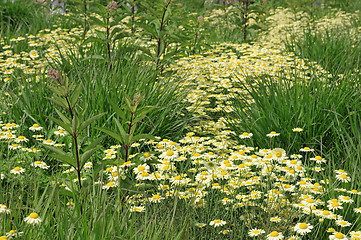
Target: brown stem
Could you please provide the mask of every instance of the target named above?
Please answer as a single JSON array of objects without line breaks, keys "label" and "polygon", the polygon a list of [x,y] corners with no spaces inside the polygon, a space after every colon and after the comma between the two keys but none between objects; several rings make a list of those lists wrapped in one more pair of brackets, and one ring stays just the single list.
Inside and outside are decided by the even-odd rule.
[{"label": "brown stem", "polygon": [[109,37],[110,39],[110,33],[109,18],[110,20],[109,11],[107,14],[106,22],[107,26],[106,31],[106,37],[107,43],[106,41],[107,49],[108,59],[109,67],[110,71],[112,69],[111,56],[110,41]]},{"label": "brown stem", "polygon": [[243,38],[244,42],[246,40],[247,32],[247,26],[248,16],[248,12],[249,0],[244,0],[243,3],[244,6],[245,4],[245,11],[243,13]]},{"label": "brown stem", "polygon": [[83,1],[84,7],[84,31],[83,33],[84,39],[87,31],[87,5],[86,0]]},{"label": "brown stem", "polygon": [[[168,2],[165,7],[164,5],[163,12],[161,22],[159,33],[160,34],[157,41],[158,42],[157,49],[157,60],[156,67],[157,71],[159,69],[160,59],[160,51],[161,43],[165,40],[160,36],[164,26],[165,24],[165,20],[164,22],[165,15],[169,6],[171,2],[171,0]],[[164,51],[165,53],[166,46],[164,47]]]}]

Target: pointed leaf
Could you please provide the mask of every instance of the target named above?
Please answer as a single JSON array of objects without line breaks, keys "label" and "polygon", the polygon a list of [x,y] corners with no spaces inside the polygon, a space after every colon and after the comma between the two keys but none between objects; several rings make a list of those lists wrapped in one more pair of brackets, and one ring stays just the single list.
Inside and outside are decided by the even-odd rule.
[{"label": "pointed leaf", "polygon": [[111,130],[105,128],[99,127],[97,127],[95,128],[105,133],[118,141],[122,144],[123,144],[123,142],[122,137],[115,133],[113,132],[115,131]]},{"label": "pointed leaf", "polygon": [[75,108],[74,107],[76,104],[78,100],[82,90],[82,84],[79,84],[74,91],[74,92],[71,98],[70,105],[71,103],[71,108]]},{"label": "pointed leaf", "polygon": [[101,147],[99,144],[98,146],[91,148],[87,148],[90,150],[88,150],[81,155],[80,162],[80,169],[81,171],[84,165],[94,153],[100,149]]},{"label": "pointed leaf", "polygon": [[157,139],[153,136],[149,134],[139,134],[137,135],[132,138],[132,142],[129,144],[132,144],[136,142],[141,139],[148,139],[155,140]]},{"label": "pointed leaf", "polygon": [[118,115],[119,115],[124,122],[126,120],[126,116],[125,114],[114,102],[110,101],[109,101],[111,106],[113,109],[117,114]]},{"label": "pointed leaf", "polygon": [[54,118],[50,116],[48,116],[48,118],[58,125],[65,129],[69,134],[72,134],[72,129],[70,125],[71,124],[67,124],[63,122],[58,119]]},{"label": "pointed leaf", "polygon": [[105,115],[105,113],[101,113],[97,115],[96,115],[92,117],[91,117],[85,121],[83,122],[82,123],[79,128],[78,133],[79,134],[88,126],[92,123],[100,118]]},{"label": "pointed leaf", "polygon": [[128,142],[128,135],[125,131],[123,127],[119,121],[115,118],[114,117],[115,124],[116,122],[117,127],[120,132],[122,139],[123,137],[123,142],[121,143],[125,144],[128,144],[129,140]]}]

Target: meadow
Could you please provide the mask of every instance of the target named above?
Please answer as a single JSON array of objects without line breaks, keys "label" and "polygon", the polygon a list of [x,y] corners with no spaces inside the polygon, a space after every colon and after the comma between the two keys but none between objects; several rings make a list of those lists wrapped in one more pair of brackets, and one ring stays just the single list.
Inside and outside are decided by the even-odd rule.
[{"label": "meadow", "polygon": [[334,0],[247,0],[216,2],[205,0],[83,1],[67,0],[65,15],[58,8],[51,12],[48,1],[16,1],[0,1],[0,240],[13,239],[171,239],[209,240],[220,239],[310,240],[317,239],[361,240],[361,85],[361,2]]}]

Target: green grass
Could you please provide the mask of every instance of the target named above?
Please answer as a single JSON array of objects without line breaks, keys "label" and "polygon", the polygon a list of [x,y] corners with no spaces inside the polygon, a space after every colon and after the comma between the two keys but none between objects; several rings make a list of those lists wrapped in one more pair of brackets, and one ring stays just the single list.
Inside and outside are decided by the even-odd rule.
[{"label": "green grass", "polygon": [[[140,42],[148,44],[141,47],[134,42],[140,34],[114,48],[109,61],[106,45],[98,42],[86,48],[79,45],[79,36],[69,43],[73,51],[62,51],[56,61],[44,61],[49,67],[28,76],[20,68],[14,67],[14,73],[8,75],[0,73],[1,80],[8,76],[11,81],[1,82],[1,131],[7,130],[6,123],[16,122],[19,127],[1,133],[0,158],[0,172],[4,174],[0,181],[0,204],[5,204],[11,211],[8,215],[0,208],[0,236],[14,229],[24,233],[19,239],[203,239],[249,239],[248,230],[258,227],[267,231],[262,237],[272,231],[281,231],[288,236],[294,234],[293,227],[298,221],[314,225],[314,232],[302,239],[328,239],[328,228],[333,227],[346,234],[348,230],[360,230],[360,216],[352,210],[352,206],[360,207],[360,196],[348,194],[355,202],[335,211],[355,225],[345,230],[326,219],[323,224],[316,216],[305,214],[276,197],[277,201],[269,200],[280,191],[292,202],[300,202],[303,194],[309,194],[326,202],[352,189],[359,189],[361,178],[357,170],[361,167],[361,99],[359,79],[360,39],[352,31],[333,31],[315,34],[306,30],[301,38],[290,39],[285,50],[294,53],[305,61],[309,69],[313,68],[309,62],[314,61],[328,71],[321,75],[316,70],[304,77],[297,75],[302,71],[295,68],[295,75],[286,70],[276,75],[252,75],[239,82],[231,70],[217,79],[212,73],[225,69],[237,70],[233,63],[241,64],[238,58],[250,58],[243,64],[248,64],[273,57],[267,54],[257,55],[259,51],[268,50],[265,44],[247,45],[255,55],[250,57],[248,50],[238,46],[243,52],[230,49],[215,50],[206,44],[224,42],[243,43],[242,26],[229,16],[222,14],[216,16],[224,25],[202,23],[203,32],[199,39],[205,39],[204,49],[199,49],[199,59],[208,57],[209,64],[202,61],[191,63],[193,57],[185,58],[177,65],[166,66],[161,70],[155,68],[154,61],[141,51],[142,47],[152,51],[149,36]],[[114,171],[114,166],[124,162],[121,155],[111,159],[104,159],[104,152],[99,150],[88,160],[94,165],[90,170],[82,169],[83,187],[78,190],[75,171],[62,165],[31,135],[41,133],[44,138],[66,144],[62,149],[73,156],[70,136],[61,137],[53,134],[58,127],[48,116],[59,118],[50,99],[55,96],[49,87],[50,78],[46,75],[49,68],[53,68],[83,89],[77,103],[77,112],[86,108],[85,119],[100,113],[106,114],[78,137],[81,142],[80,152],[102,134],[97,126],[117,131],[115,118],[120,120],[110,103],[120,106],[127,104],[125,96],[143,95],[141,106],[156,106],[136,129],[134,134],[149,133],[160,137],[156,144],[142,142],[133,148],[129,162]],[[0,9],[2,46],[8,43],[10,38],[28,33],[37,33],[40,29],[49,28],[55,21],[44,22],[49,16],[35,4],[13,5],[2,3],[6,8]],[[288,157],[306,146],[316,150],[312,153],[301,153],[305,175],[287,178],[288,170],[276,159],[266,164],[268,158],[257,151],[263,149],[285,148]],[[12,150],[15,142],[6,138],[12,130],[16,136],[23,135],[31,139],[17,144],[41,149],[37,154],[20,150]],[[11,48],[15,54],[25,54],[34,49],[43,57],[48,46],[32,47],[26,42],[15,42]],[[205,17],[209,14],[202,1],[184,1],[185,14],[195,11]],[[218,174],[215,180],[204,184],[198,179],[211,166],[205,163],[215,160],[217,171],[207,173]],[[318,154],[327,160],[324,170],[317,173],[310,169],[315,165],[308,159]],[[321,183],[323,194],[313,193],[317,186],[304,192],[299,185],[309,176],[308,182]],[[23,221],[32,212],[38,212],[43,223],[33,226]],[[343,183],[334,178],[336,169],[344,169],[351,177],[351,181]],[[267,1],[261,12],[266,14],[268,9],[282,5],[289,6],[290,1]],[[349,9],[358,6],[356,2],[327,1],[329,5]],[[141,165],[149,168],[154,179],[137,180],[148,177],[139,174]],[[311,9],[314,18],[325,15],[327,10],[316,7]],[[109,149],[111,145],[120,144],[109,138],[102,142],[101,150]],[[210,227],[210,221],[221,219],[228,221],[223,227]],[[232,93],[225,85],[228,80],[232,81],[232,87],[244,90],[241,94]],[[33,167],[34,161],[45,161],[51,168],[43,169]],[[72,26],[71,18],[58,18],[59,26]],[[220,105],[233,107],[234,112],[212,111]],[[209,108],[204,115],[186,110],[190,106],[196,109]],[[36,122],[45,128],[37,133],[28,130]],[[145,206],[147,211],[135,213],[130,210],[135,206]],[[17,175],[10,172],[16,167],[24,167],[25,173]],[[284,182],[295,186],[296,192],[286,192]],[[243,132],[253,133],[253,139],[239,139]],[[221,117],[228,118],[231,132],[222,124]],[[281,135],[270,139],[265,135],[274,130]],[[292,1],[294,10],[300,10],[302,2]],[[273,223],[269,219],[276,216],[282,218],[282,223]],[[180,46],[177,54],[185,56],[190,54]],[[188,180],[190,184],[174,184],[178,179]],[[280,50],[279,59],[285,59],[289,54]],[[251,198],[255,190],[260,191],[261,197]],[[248,42],[258,40],[256,34],[247,38]],[[171,36],[162,36],[159,32],[152,35],[174,40]],[[36,61],[15,59],[32,65]],[[106,184],[113,181],[120,186],[110,187]],[[264,163],[248,164],[258,158]],[[292,132],[295,127],[303,128],[302,132]],[[149,23],[158,24],[154,18],[149,17]],[[221,68],[209,70],[207,64]],[[202,161],[197,160],[197,153],[202,153]],[[196,227],[196,223],[205,223],[203,228]],[[212,60],[227,64],[213,65]],[[184,75],[173,70],[180,66],[179,72],[185,71]],[[282,154],[282,150],[276,149],[273,154]],[[187,70],[192,76],[192,80],[187,79]],[[207,136],[206,141],[194,136]],[[249,169],[243,173],[242,164]],[[197,14],[191,17],[194,25]],[[167,29],[166,34],[172,34],[172,29]],[[326,203],[316,208],[327,208]],[[231,57],[235,62],[225,62]],[[232,159],[237,154],[244,157]],[[328,186],[322,182],[330,179]],[[190,98],[197,99],[191,105]],[[33,26],[28,25],[35,18]],[[62,49],[62,43],[55,47]],[[76,128],[75,120],[71,127]],[[161,198],[158,204],[156,196]],[[263,46],[258,49],[252,46]]]}]

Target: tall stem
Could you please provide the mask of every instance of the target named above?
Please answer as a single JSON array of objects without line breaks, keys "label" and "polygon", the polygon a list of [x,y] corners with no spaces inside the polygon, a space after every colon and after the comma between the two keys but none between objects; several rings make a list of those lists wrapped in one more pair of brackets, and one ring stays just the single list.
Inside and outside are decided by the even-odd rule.
[{"label": "tall stem", "polygon": [[248,16],[248,12],[249,0],[243,0],[243,7],[245,7],[245,10],[243,12],[243,41],[247,40],[246,39],[247,33],[247,28]]},{"label": "tall stem", "polygon": [[[165,16],[168,8],[171,2],[171,0],[169,0],[165,6],[164,5],[161,21],[159,32],[158,42],[157,49],[157,58],[156,67],[157,71],[159,69],[160,61],[161,49],[161,45],[164,40],[161,36],[162,31],[165,24]],[[165,53],[166,46],[164,46],[164,48],[163,52]]]},{"label": "tall stem", "polygon": [[84,8],[84,31],[83,33],[84,39],[87,31],[87,4],[86,0],[83,0]]}]

